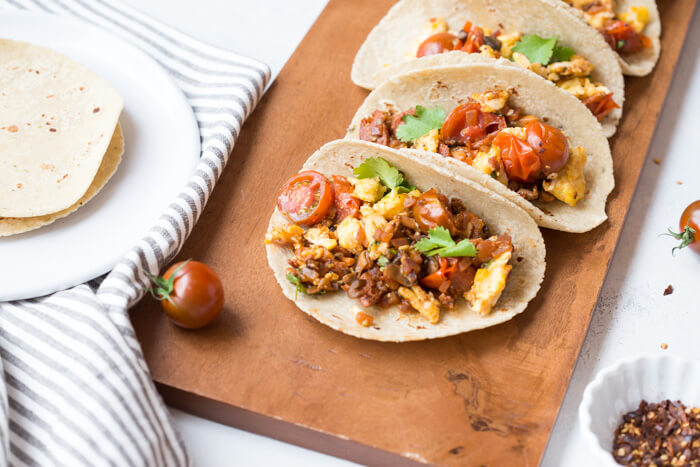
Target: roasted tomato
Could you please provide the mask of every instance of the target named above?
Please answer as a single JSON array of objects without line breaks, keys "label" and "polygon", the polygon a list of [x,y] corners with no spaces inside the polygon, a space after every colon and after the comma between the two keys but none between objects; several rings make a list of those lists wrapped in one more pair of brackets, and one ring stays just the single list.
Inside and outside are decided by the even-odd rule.
[{"label": "roasted tomato", "polygon": [[455,233],[455,228],[450,211],[447,206],[448,201],[446,197],[438,193],[434,189],[430,189],[419,197],[413,207],[413,216],[420,228],[422,232],[426,233],[432,228],[440,226],[447,228],[451,233]]},{"label": "roasted tomato", "polygon": [[464,144],[476,142],[484,138],[491,133],[506,128],[507,125],[504,117],[495,114],[482,111],[480,105],[474,102],[469,102],[456,107],[447,117],[444,122],[440,134],[443,139],[449,143],[457,143]]},{"label": "roasted tomato", "polygon": [[439,264],[439,269],[433,273],[422,278],[420,282],[423,286],[434,289],[440,289],[443,284],[449,280],[457,264],[457,260],[454,258],[444,258],[438,258]]},{"label": "roasted tomato", "polygon": [[327,214],[333,200],[333,193],[329,182],[323,175],[315,171],[304,171],[292,177],[281,187],[277,199],[277,205],[280,211],[294,223],[302,225],[312,225],[321,221]]},{"label": "roasted tomato", "polygon": [[557,172],[562,169],[568,160],[569,154],[569,145],[563,133],[558,129],[552,126],[545,124],[538,120],[533,120],[526,126],[527,140],[530,147],[534,149],[536,153],[540,158],[542,171],[547,175]]},{"label": "roasted tomato", "polygon": [[582,101],[599,121],[606,117],[613,109],[621,107],[613,100],[612,92],[607,94],[597,94],[583,99]]},{"label": "roasted tomato", "polygon": [[333,201],[336,208],[336,222],[339,223],[347,217],[357,217],[361,203],[359,199],[353,196],[353,187],[344,176],[333,175],[332,178]]},{"label": "roasted tomato", "polygon": [[440,32],[429,37],[424,41],[420,45],[417,52],[416,57],[420,58],[421,57],[440,54],[446,51],[449,51],[457,49],[461,47],[461,43],[455,35],[445,32]]},{"label": "roasted tomato", "polygon": [[177,325],[189,329],[198,329],[211,323],[219,315],[224,303],[224,293],[222,284],[217,274],[205,264],[197,261],[188,260],[188,261],[176,263],[169,268],[162,277],[147,274],[153,285],[149,290],[156,299],[160,300],[163,308],[168,317]]},{"label": "roasted tomato", "polygon": [[674,254],[677,249],[682,249],[689,246],[695,252],[700,254],[700,200],[696,200],[689,205],[683,212],[680,219],[679,226],[680,232],[676,233],[669,229],[669,235],[681,241],[679,245],[673,248]]},{"label": "roasted tomato", "polygon": [[535,181],[541,176],[542,170],[542,166],[540,158],[529,144],[510,133],[499,132],[494,139],[494,144],[501,150],[501,158],[504,164],[504,167],[509,179],[523,183],[530,183]]},{"label": "roasted tomato", "polygon": [[464,27],[463,30],[467,33],[467,37],[464,44],[461,49],[463,51],[469,53],[476,53],[480,51],[480,47],[485,44],[485,37],[483,29],[477,26],[473,26],[471,22],[467,22]]},{"label": "roasted tomato", "polygon": [[633,53],[645,48],[645,41],[643,41],[642,36],[636,32],[630,24],[620,21],[614,21],[609,24],[600,30],[606,40],[612,49],[620,53]]}]

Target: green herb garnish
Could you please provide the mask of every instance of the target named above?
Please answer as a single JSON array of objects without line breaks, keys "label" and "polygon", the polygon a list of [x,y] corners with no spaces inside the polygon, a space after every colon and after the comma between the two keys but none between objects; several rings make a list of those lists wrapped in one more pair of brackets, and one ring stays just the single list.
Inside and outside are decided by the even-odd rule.
[{"label": "green herb garnish", "polygon": [[357,167],[353,171],[354,175],[359,179],[378,177],[381,183],[389,189],[395,189],[400,193],[413,191],[415,188],[407,183],[404,178],[402,173],[381,157],[369,158],[364,161]]},{"label": "green herb garnish", "polygon": [[531,63],[539,63],[543,65],[547,65],[551,63],[569,60],[575,53],[570,47],[558,45],[559,37],[543,38],[535,34],[526,34],[512,48],[513,52],[517,52],[526,56]]},{"label": "green herb garnish", "polygon": [[[306,287],[302,284],[300,279],[293,274],[288,272],[287,277],[287,278],[291,284],[296,286],[296,295],[300,292],[305,294],[308,292],[307,291]],[[295,298],[296,300],[296,296],[295,294]]]},{"label": "green herb garnish", "polygon": [[387,257],[382,255],[377,260],[377,264],[381,267],[383,267],[387,265],[389,261],[389,260]]},{"label": "green herb garnish", "polygon": [[616,45],[617,50],[619,50],[623,48],[625,46],[626,42],[625,40],[618,40],[617,44]]},{"label": "green herb garnish", "polygon": [[424,253],[428,256],[438,255],[442,257],[475,257],[478,251],[472,242],[467,239],[462,240],[458,243],[455,243],[448,230],[443,227],[439,227],[428,230],[428,236],[418,241],[414,247],[419,252]]},{"label": "green herb garnish", "polygon": [[407,142],[411,142],[427,134],[432,130],[441,128],[446,117],[445,112],[438,106],[428,109],[418,104],[415,109],[415,116],[408,114],[403,116],[404,124],[397,126],[396,135],[401,141]]}]

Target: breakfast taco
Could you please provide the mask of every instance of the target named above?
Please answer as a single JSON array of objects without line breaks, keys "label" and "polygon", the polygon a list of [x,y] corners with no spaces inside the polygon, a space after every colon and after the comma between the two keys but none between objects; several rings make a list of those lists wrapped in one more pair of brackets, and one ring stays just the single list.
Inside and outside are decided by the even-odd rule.
[{"label": "breakfast taco", "polygon": [[624,98],[624,80],[616,54],[606,44],[605,40],[582,19],[579,13],[558,0],[435,0],[428,2],[417,0],[400,0],[370,33],[358,52],[353,65],[351,77],[355,83],[371,90],[391,76],[437,66],[456,65],[499,58],[530,70],[571,93],[583,102],[602,124],[606,137],[613,134],[621,117]]},{"label": "breakfast taco", "polygon": [[643,76],[651,72],[659,58],[661,26],[660,17],[655,0],[563,0],[582,13],[587,22],[601,33],[607,43],[617,54],[624,73],[628,75]]},{"label": "breakfast taco", "polygon": [[302,170],[281,187],[265,239],[268,261],[285,295],[304,311],[329,327],[357,337],[383,341],[407,341],[443,337],[498,324],[523,311],[539,289],[545,269],[545,247],[539,228],[527,214],[512,203],[477,184],[453,175],[410,154],[368,142],[341,140],[328,143],[308,159]]},{"label": "breakfast taco", "polygon": [[612,160],[608,143],[597,121],[579,100],[529,71],[516,67],[497,64],[476,63],[471,65],[427,69],[391,78],[370,93],[352,120],[346,138],[365,140],[409,152],[456,175],[476,182],[508,199],[528,212],[540,226],[571,232],[586,232],[606,220],[606,200],[614,185]]}]

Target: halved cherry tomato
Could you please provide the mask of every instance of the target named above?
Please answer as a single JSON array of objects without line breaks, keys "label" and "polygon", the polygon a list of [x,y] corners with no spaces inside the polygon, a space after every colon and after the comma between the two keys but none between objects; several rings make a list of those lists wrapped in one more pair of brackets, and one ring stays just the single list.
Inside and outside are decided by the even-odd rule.
[{"label": "halved cherry tomato", "polygon": [[526,127],[527,141],[529,146],[533,148],[540,159],[543,171],[546,175],[557,172],[562,169],[568,160],[569,154],[569,145],[563,133],[558,129],[552,126],[545,124],[538,120],[532,120]]},{"label": "halved cherry tomato", "polygon": [[689,246],[693,252],[700,254],[700,200],[696,200],[686,207],[681,216],[679,224],[679,233],[672,232],[670,229],[668,234],[681,241],[680,245],[673,248],[674,253],[676,249],[682,249]]},{"label": "halved cherry tomato", "polygon": [[333,200],[332,190],[329,182],[323,175],[315,171],[304,171],[290,178],[280,189],[277,200],[277,205],[280,211],[294,223],[302,225],[312,225],[321,221],[327,214]]},{"label": "halved cherry tomato", "polygon": [[423,286],[434,289],[439,289],[442,284],[450,279],[451,275],[454,271],[457,264],[457,260],[451,257],[452,261],[448,261],[448,258],[443,258],[438,258],[439,264],[439,269],[435,272],[424,277],[420,281]]},{"label": "halved cherry tomato", "polygon": [[599,94],[584,98],[582,101],[599,121],[603,119],[610,112],[614,109],[621,107],[613,100],[612,93],[608,93],[606,94]]},{"label": "halved cherry tomato", "polygon": [[542,170],[541,160],[530,145],[510,133],[499,132],[495,138],[493,143],[501,150],[501,156],[508,178],[521,183],[528,183],[536,181],[540,177]]},{"label": "halved cherry tomato", "polygon": [[333,175],[332,178],[333,201],[336,208],[336,222],[339,223],[347,217],[357,217],[361,203],[359,199],[353,196],[353,187],[344,176]]},{"label": "halved cherry tomato", "polygon": [[480,47],[485,43],[484,37],[485,37],[483,29],[477,26],[471,25],[471,22],[467,22],[463,29],[467,34],[467,38],[464,45],[461,50],[468,53],[476,53],[480,51]]},{"label": "halved cherry tomato", "polygon": [[221,281],[216,273],[206,265],[197,261],[188,260],[174,264],[168,269],[162,277],[147,274],[154,284],[149,290],[156,299],[160,300],[163,308],[168,317],[178,326],[189,329],[199,329],[209,324],[219,315],[224,303],[224,293]]},{"label": "halved cherry tomato", "polygon": [[618,21],[614,21],[605,26],[600,30],[606,40],[612,49],[620,53],[633,53],[643,49],[644,44],[640,36],[629,23]]},{"label": "halved cherry tomato", "polygon": [[443,53],[443,52],[458,49],[461,47],[461,42],[455,35],[445,32],[441,32],[432,35],[423,41],[420,45],[417,52],[416,57],[420,58],[421,57],[435,55]]},{"label": "halved cherry tomato", "polygon": [[441,129],[440,135],[447,143],[457,143],[464,144],[476,142],[484,138],[489,134],[505,128],[507,125],[504,117],[491,113],[482,111],[480,105],[475,102],[469,102],[456,107],[446,118]]},{"label": "halved cherry tomato", "polygon": [[420,228],[422,232],[426,233],[432,228],[440,226],[447,228],[453,235],[455,228],[451,214],[447,207],[448,200],[444,195],[438,194],[434,189],[430,189],[419,197],[413,207],[413,216]]}]

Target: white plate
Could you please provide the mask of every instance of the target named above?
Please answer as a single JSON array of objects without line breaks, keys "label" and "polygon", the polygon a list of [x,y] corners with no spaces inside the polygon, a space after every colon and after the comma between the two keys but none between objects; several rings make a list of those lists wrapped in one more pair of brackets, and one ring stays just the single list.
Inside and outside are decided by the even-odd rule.
[{"label": "white plate", "polygon": [[184,96],[161,67],[148,56],[124,41],[91,25],[69,18],[34,12],[0,12],[0,36],[50,47],[89,67],[114,85],[124,97],[125,107],[120,119],[125,139],[125,154],[116,174],[93,200],[73,214],[41,229],[12,237],[0,238],[0,302],[40,296],[82,283],[109,271],[130,247],[142,237],[176,195],[192,174],[200,153],[200,136],[194,115]]}]

